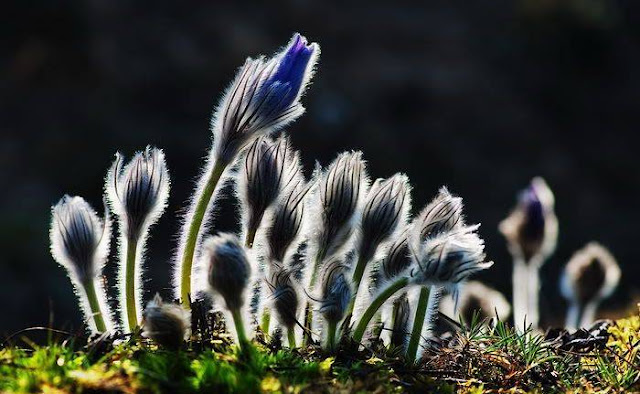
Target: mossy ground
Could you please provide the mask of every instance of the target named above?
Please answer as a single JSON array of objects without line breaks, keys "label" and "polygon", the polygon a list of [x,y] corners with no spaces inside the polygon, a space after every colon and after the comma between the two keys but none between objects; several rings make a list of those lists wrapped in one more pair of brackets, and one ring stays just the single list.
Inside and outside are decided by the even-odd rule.
[{"label": "mossy ground", "polygon": [[194,342],[187,348],[177,351],[163,350],[144,340],[130,340],[114,345],[108,340],[89,346],[81,346],[74,340],[53,341],[47,346],[38,346],[23,337],[18,347],[15,337],[0,350],[0,392],[48,392],[52,393],[103,392],[143,393],[166,392],[174,393],[203,392],[275,392],[286,393],[309,392],[440,392],[444,393],[521,392],[640,392],[640,316],[636,315],[616,322],[600,331],[571,336],[564,332],[548,333],[546,337],[529,333],[518,334],[500,322],[491,331],[476,324],[442,343],[440,348],[428,352],[417,366],[407,366],[396,351],[374,346],[361,351],[353,344],[344,344],[336,354],[329,354],[314,346],[292,351],[279,347],[276,340],[268,343],[259,341],[245,353],[233,346],[224,334],[213,335],[205,342]]}]

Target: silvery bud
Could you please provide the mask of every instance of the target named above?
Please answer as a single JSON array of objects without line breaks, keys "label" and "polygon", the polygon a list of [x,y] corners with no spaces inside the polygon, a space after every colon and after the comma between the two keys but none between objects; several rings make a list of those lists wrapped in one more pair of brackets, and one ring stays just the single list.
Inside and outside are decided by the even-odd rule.
[{"label": "silvery bud", "polygon": [[277,200],[281,192],[289,186],[298,177],[301,170],[298,155],[290,148],[288,139],[281,137],[275,142],[266,137],[258,139],[248,147],[240,174],[238,194],[243,207],[243,226],[247,236],[247,247],[251,246],[257,230],[267,209]]},{"label": "silvery bud", "polygon": [[207,267],[207,280],[211,290],[223,298],[229,311],[237,311],[245,304],[245,291],[247,290],[251,272],[251,267],[244,249],[236,236],[229,234],[222,234],[220,235],[211,237],[204,242],[203,247],[203,260]]},{"label": "silvery bud", "polygon": [[590,302],[603,299],[609,297],[618,285],[621,275],[621,271],[618,264],[612,254],[605,248],[601,245],[595,242],[591,242],[575,253],[567,264],[564,270],[561,281],[561,290],[563,295],[567,300],[575,302],[580,305],[585,305]]},{"label": "silvery bud", "polygon": [[165,304],[159,294],[156,294],[152,301],[147,304],[143,314],[143,330],[142,335],[153,340],[161,346],[171,349],[178,349],[188,337],[190,330],[190,313],[177,304]]},{"label": "silvery bud", "polygon": [[267,234],[267,242],[269,250],[270,258],[279,262],[283,262],[289,249],[300,233],[302,226],[305,207],[305,199],[311,187],[311,184],[306,184],[301,178],[280,200],[276,205],[271,225]]},{"label": "silvery bud", "polygon": [[464,225],[464,220],[462,212],[463,208],[462,199],[459,197],[455,197],[450,194],[446,187],[442,187],[439,191],[438,195],[423,209],[413,223],[415,236],[419,237],[418,242],[422,242],[426,240],[457,229]]},{"label": "silvery bud", "polygon": [[403,348],[406,344],[409,332],[409,323],[411,310],[407,294],[406,292],[395,299],[392,305],[393,311],[392,318],[390,343],[394,346]]},{"label": "silvery bud", "polygon": [[411,264],[412,260],[408,244],[409,229],[405,228],[402,232],[392,243],[387,251],[387,254],[382,261],[382,269],[383,279],[389,280],[400,274],[408,268]]},{"label": "silvery bud", "polygon": [[272,301],[279,320],[287,329],[291,330],[298,322],[297,318],[299,306],[300,306],[298,294],[291,278],[291,272],[283,269],[273,274],[272,280],[269,284],[272,294]]},{"label": "silvery bud", "polygon": [[110,221],[107,215],[104,222],[83,198],[77,196],[73,197],[66,195],[52,209],[52,219],[50,232],[51,252],[55,260],[66,269],[73,278],[81,282],[91,280],[100,275],[109,253],[110,235]]},{"label": "silvery bud", "polygon": [[528,262],[537,255],[543,260],[550,256],[556,248],[558,229],[558,222],[554,210],[554,196],[547,184],[542,178],[534,178],[526,189],[520,193],[516,207],[509,216],[500,223],[499,229],[506,238],[512,253]]},{"label": "silvery bud", "polygon": [[400,225],[405,224],[410,206],[410,188],[408,177],[403,174],[396,174],[389,179],[379,179],[371,186],[362,210],[361,231],[359,242],[359,254],[366,262],[374,256],[379,245],[389,239]]},{"label": "silvery bud", "polygon": [[163,151],[157,148],[147,147],[145,151],[136,153],[129,163],[122,167],[124,158],[120,153],[116,153],[116,158],[107,175],[106,188],[110,206],[120,219],[121,225],[121,231],[128,240],[137,240],[162,214],[166,206],[169,192],[169,176]]},{"label": "silvery bud", "polygon": [[349,282],[346,277],[346,267],[338,262],[334,261],[326,265],[322,281],[322,297],[319,311],[323,316],[327,322],[333,323],[337,323],[344,318],[348,307],[351,300],[352,292]]},{"label": "silvery bud", "polygon": [[419,246],[415,256],[416,264],[410,272],[411,280],[414,284],[427,285],[439,285],[451,288],[455,288],[471,275],[492,266],[494,262],[485,262],[484,243],[475,232],[477,226],[466,228],[454,233],[446,233],[434,238],[429,239]]},{"label": "silvery bud", "polygon": [[366,193],[367,179],[365,165],[361,152],[346,152],[339,155],[331,164],[323,175],[319,185],[320,211],[320,220],[317,238],[319,259],[321,260],[334,254],[348,241],[355,228],[359,204]]},{"label": "silvery bud", "polygon": [[255,137],[280,129],[296,119],[303,113],[304,109],[299,100],[311,78],[320,50],[318,44],[314,43],[309,44],[303,36],[295,34],[286,48],[269,59],[262,57],[255,59],[248,58],[224,96],[212,120],[212,128],[214,136],[214,156],[223,163],[230,163],[241,149]]}]

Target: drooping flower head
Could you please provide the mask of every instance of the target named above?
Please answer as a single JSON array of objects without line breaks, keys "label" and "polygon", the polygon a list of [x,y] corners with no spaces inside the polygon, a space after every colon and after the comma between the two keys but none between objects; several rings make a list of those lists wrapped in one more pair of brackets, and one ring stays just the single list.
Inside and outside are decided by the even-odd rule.
[{"label": "drooping flower head", "polygon": [[51,252],[55,260],[66,269],[76,279],[81,282],[92,280],[100,274],[108,256],[110,240],[110,222],[108,215],[103,222],[91,206],[82,198],[77,196],[73,197],[66,195],[52,209],[52,219],[50,232]]},{"label": "drooping flower head", "polygon": [[137,240],[162,214],[166,206],[169,192],[169,176],[163,151],[157,148],[148,147],[142,152],[136,153],[132,160],[123,167],[124,158],[120,153],[116,153],[116,158],[107,175],[106,188],[111,207],[121,220],[122,229],[129,240]]},{"label": "drooping flower head", "polygon": [[561,281],[561,290],[564,297],[569,301],[574,302],[579,305],[585,305],[591,302],[599,301],[610,296],[618,285],[621,275],[621,271],[618,264],[612,254],[605,248],[601,245],[595,242],[591,242],[575,253],[567,264],[564,270]]},{"label": "drooping flower head", "polygon": [[345,317],[347,309],[351,299],[352,291],[349,282],[346,277],[347,267],[337,260],[334,260],[326,265],[322,279],[322,297],[319,311],[323,316],[327,322],[333,323],[337,323]]},{"label": "drooping flower head", "polygon": [[211,290],[222,297],[227,307],[230,311],[238,311],[245,303],[245,291],[247,290],[251,272],[251,267],[246,255],[245,251],[237,237],[231,234],[223,234],[211,237],[204,242],[203,258],[207,268],[207,280]]},{"label": "drooping flower head", "polygon": [[317,232],[315,235],[318,251],[319,260],[331,257],[345,245],[354,231],[358,212],[358,208],[366,192],[367,180],[365,165],[361,152],[344,152],[335,159],[321,177],[319,185],[319,203],[320,215]]},{"label": "drooping flower head", "polygon": [[268,284],[271,290],[271,299],[279,321],[289,330],[293,329],[298,322],[298,315],[300,303],[298,293],[291,277],[291,272],[285,269],[280,269],[272,275],[272,279]]},{"label": "drooping flower head", "polygon": [[371,186],[362,210],[361,229],[359,244],[359,255],[367,261],[375,255],[376,250],[380,244],[386,241],[393,235],[399,227],[405,224],[410,207],[410,186],[407,176],[403,174],[396,174],[389,179],[379,179]]},{"label": "drooping flower head", "polygon": [[557,242],[558,224],[554,211],[554,196],[547,184],[542,178],[534,178],[528,187],[520,193],[516,207],[509,216],[500,223],[499,228],[507,240],[512,253],[529,262],[534,256],[538,256],[543,260],[553,253]]},{"label": "drooping flower head", "polygon": [[214,136],[214,154],[217,160],[229,164],[239,151],[256,137],[279,129],[298,118],[305,110],[299,101],[312,75],[320,50],[318,44],[314,43],[309,44],[305,38],[299,34],[295,34],[286,48],[269,59],[261,57],[254,59],[248,58],[227,91],[212,120],[212,128]]},{"label": "drooping flower head", "polygon": [[166,303],[162,299],[159,294],[156,294],[152,301],[147,304],[143,314],[143,327],[142,335],[153,340],[160,345],[169,349],[178,349],[189,335],[190,329],[190,313],[179,305]]},{"label": "drooping flower head", "polygon": [[253,239],[266,211],[278,198],[281,192],[290,188],[292,183],[299,177],[301,171],[298,154],[292,150],[286,137],[281,137],[275,142],[266,137],[262,137],[253,142],[247,150],[240,176],[238,193],[243,206],[243,228],[247,235],[248,246],[253,243]]}]

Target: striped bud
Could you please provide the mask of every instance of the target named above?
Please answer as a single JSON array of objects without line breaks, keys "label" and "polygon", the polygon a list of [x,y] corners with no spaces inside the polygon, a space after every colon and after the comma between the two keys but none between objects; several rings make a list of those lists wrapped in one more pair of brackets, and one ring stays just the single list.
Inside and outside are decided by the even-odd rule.
[{"label": "striped bud", "polygon": [[147,338],[151,339],[160,345],[169,349],[178,349],[189,335],[190,327],[190,313],[178,305],[164,303],[159,294],[156,294],[152,301],[147,304],[143,314],[143,327],[142,335]]}]

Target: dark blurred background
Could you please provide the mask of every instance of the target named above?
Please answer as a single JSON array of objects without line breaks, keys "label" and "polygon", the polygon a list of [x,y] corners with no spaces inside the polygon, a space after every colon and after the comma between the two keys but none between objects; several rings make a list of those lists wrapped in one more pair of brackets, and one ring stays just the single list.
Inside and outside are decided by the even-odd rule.
[{"label": "dark blurred background", "polygon": [[[620,287],[607,307],[622,314],[638,296],[640,268],[637,259],[640,183],[636,129],[640,112],[640,2],[601,0],[429,1],[417,6],[375,0],[352,5],[304,0],[260,3],[201,1],[177,2],[137,2],[120,0],[14,1],[4,4],[0,26],[0,286],[0,335],[37,324],[77,330],[81,319],[66,273],[50,257],[48,246],[49,208],[65,193],[82,195],[100,209],[104,175],[117,149],[129,156],[149,143],[165,149],[173,181],[169,208],[154,230],[148,253],[147,298],[156,290],[169,295],[170,258],[177,229],[176,214],[183,208],[210,142],[208,124],[213,105],[247,55],[272,54],[297,30],[323,46],[319,69],[304,102],[308,112],[288,130],[309,171],[316,159],[325,165],[342,149],[363,149],[373,178],[405,171],[413,181],[415,209],[422,207],[443,184],[464,198],[469,221],[482,223],[481,233],[496,266],[480,278],[510,295],[511,259],[496,226],[514,205],[516,193],[536,174],[545,177],[556,195],[560,229],[559,249],[543,269],[542,318],[547,325],[560,323],[565,309],[558,290],[558,273],[573,251],[594,239],[611,248],[624,272]],[[216,228],[234,229],[233,220],[226,214]]]}]

